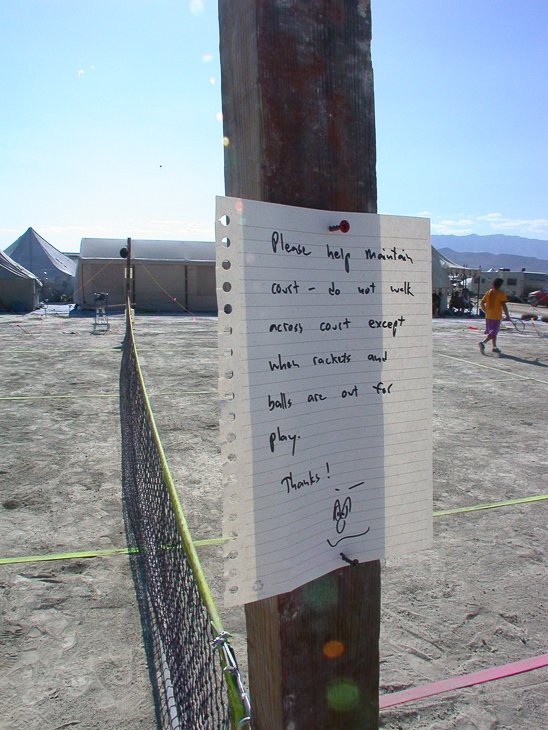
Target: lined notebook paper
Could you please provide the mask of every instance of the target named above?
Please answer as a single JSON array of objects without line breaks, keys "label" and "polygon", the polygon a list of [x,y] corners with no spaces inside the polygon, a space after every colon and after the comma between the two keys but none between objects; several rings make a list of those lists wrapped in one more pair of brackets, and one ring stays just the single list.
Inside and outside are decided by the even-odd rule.
[{"label": "lined notebook paper", "polygon": [[[216,246],[219,317],[219,382],[224,493],[225,574],[227,607],[281,594],[345,565],[343,557],[362,562],[423,549],[432,543],[432,454],[431,251],[428,219],[311,210],[232,198],[217,198]],[[349,232],[328,230],[343,220],[349,223]]]}]

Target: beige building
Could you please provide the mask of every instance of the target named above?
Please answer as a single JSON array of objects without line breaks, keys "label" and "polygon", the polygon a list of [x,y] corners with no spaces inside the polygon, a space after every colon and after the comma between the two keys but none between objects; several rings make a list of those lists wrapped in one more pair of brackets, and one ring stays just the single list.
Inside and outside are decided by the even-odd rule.
[{"label": "beige building", "polygon": [[[155,312],[187,312],[192,313],[217,312],[215,281],[215,243],[208,242],[132,239],[133,305],[137,310]],[[73,301],[83,309],[94,309],[94,293],[108,293],[108,307],[125,305],[125,273],[126,261],[120,255],[120,250],[126,246],[126,239],[109,239],[83,238],[76,273]]]}]

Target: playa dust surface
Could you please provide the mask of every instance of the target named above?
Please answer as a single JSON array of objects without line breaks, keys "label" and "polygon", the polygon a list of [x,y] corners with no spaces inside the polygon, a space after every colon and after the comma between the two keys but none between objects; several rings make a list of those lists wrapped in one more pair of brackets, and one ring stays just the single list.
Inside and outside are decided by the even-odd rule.
[{"label": "playa dust surface", "polygon": [[[128,555],[118,553],[86,558],[77,553],[126,547],[121,500],[118,380],[124,323],[122,315],[111,316],[109,333],[94,336],[90,317],[1,316],[0,320],[0,730],[58,730],[71,727],[103,730],[153,728],[156,721]],[[493,508],[434,516],[434,548],[382,564],[381,694],[512,663],[548,652],[545,628],[548,588],[546,547],[548,499]],[[437,512],[543,495],[547,488],[546,405],[548,390],[548,324],[528,325],[521,334],[506,324],[500,338],[503,357],[479,354],[480,321],[476,319],[433,320],[434,360],[434,507]],[[216,538],[222,535],[221,469],[218,432],[216,317],[137,316],[135,324],[137,347],[159,433],[194,539]],[[381,728],[536,730],[546,725],[548,668],[381,710]],[[244,676],[246,671],[244,610],[222,610],[222,546],[199,547],[200,558],[226,629],[234,634],[233,644]],[[63,553],[63,559],[38,561],[37,557]]]}]

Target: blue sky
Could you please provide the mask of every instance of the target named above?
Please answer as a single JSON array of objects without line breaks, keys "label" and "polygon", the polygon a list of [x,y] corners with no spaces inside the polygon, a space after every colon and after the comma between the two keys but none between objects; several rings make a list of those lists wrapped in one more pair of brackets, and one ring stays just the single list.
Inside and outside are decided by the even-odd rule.
[{"label": "blue sky", "polygon": [[[4,249],[31,226],[61,251],[77,251],[84,236],[213,240],[214,196],[224,192],[217,0],[0,0],[0,24],[3,29],[0,53],[0,249]],[[504,233],[548,240],[548,56],[546,49],[548,22],[545,0],[460,0],[372,0],[379,212],[400,215],[426,215],[432,219],[432,233]]]}]

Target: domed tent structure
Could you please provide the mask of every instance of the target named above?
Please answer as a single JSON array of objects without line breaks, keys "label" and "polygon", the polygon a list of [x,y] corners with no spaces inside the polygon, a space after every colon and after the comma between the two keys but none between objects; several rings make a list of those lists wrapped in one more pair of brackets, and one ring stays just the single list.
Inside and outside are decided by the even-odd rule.
[{"label": "domed tent structure", "polygon": [[0,310],[5,310],[19,312],[32,311],[39,306],[41,283],[35,275],[14,261],[7,254],[0,252]]},{"label": "domed tent structure", "polygon": [[41,280],[43,286],[42,293],[42,298],[52,301],[59,301],[63,297],[72,297],[74,286],[74,279],[76,271],[76,263],[70,259],[42,238],[33,228],[29,228],[25,233],[5,250],[6,254]]}]

